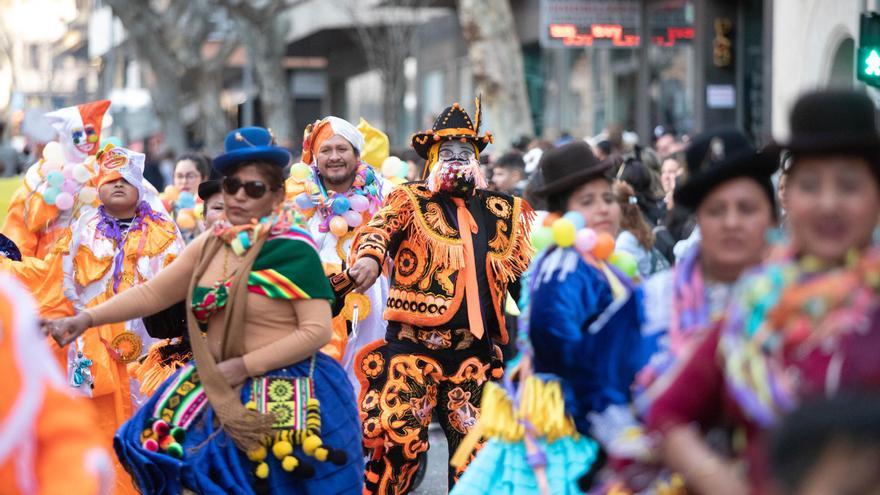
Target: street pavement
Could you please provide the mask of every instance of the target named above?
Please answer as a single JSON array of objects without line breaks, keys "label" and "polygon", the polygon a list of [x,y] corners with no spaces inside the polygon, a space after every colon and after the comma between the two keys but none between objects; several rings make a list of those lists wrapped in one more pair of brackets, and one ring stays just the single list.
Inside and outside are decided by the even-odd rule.
[{"label": "street pavement", "polygon": [[429,431],[429,436],[430,448],[428,452],[428,468],[422,483],[416,489],[411,492],[414,495],[445,495],[447,492],[447,475],[448,455],[446,441],[441,428],[434,422]]}]

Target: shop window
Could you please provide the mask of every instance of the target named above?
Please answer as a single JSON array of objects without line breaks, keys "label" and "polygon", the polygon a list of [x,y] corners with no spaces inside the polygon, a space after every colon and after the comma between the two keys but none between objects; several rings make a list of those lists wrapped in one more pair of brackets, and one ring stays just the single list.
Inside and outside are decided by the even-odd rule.
[{"label": "shop window", "polygon": [[686,0],[662,0],[647,3],[646,8],[650,38],[648,48],[650,111],[650,123],[652,128],[659,125],[674,129],[679,133],[687,133],[693,129],[694,99],[694,49],[693,45],[694,29],[694,9],[693,2]]}]

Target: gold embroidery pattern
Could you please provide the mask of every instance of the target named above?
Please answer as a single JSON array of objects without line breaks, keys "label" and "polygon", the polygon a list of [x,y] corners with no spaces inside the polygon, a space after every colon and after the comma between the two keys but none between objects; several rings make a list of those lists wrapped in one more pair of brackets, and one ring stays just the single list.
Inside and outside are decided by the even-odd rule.
[{"label": "gold embroidery pattern", "polygon": [[494,196],[490,196],[486,198],[485,204],[488,210],[495,216],[505,220],[510,218],[512,211],[511,204],[500,197]]}]

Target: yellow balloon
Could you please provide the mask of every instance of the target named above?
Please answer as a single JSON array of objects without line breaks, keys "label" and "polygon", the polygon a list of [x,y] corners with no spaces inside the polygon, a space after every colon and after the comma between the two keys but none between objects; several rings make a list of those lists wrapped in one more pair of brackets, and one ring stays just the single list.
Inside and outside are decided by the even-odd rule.
[{"label": "yellow balloon", "polygon": [[306,165],[302,163],[296,163],[291,167],[290,176],[291,177],[298,180],[304,180],[309,177],[311,173],[311,169]]},{"label": "yellow balloon", "polygon": [[561,247],[568,247],[573,245],[576,235],[576,229],[574,225],[571,221],[564,218],[561,218],[553,223],[551,228],[554,242]]}]

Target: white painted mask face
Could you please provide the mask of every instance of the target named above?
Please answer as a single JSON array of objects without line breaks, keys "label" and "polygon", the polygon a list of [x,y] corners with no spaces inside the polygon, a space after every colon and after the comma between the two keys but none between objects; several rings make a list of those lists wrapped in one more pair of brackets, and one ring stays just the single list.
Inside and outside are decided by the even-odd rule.
[{"label": "white painted mask face", "polygon": [[473,145],[469,142],[462,142],[459,140],[451,140],[442,144],[438,153],[440,163],[444,165],[456,163],[464,165],[475,159],[475,153]]},{"label": "white painted mask face", "polygon": [[431,190],[436,192],[441,191],[468,194],[476,187],[485,187],[485,181],[482,177],[476,157],[476,153],[473,144],[456,140],[449,140],[442,144],[438,152],[438,161],[428,179],[428,185]]}]

